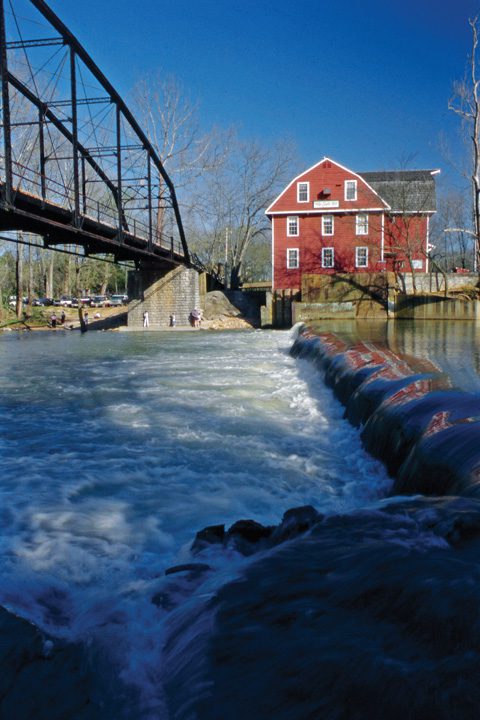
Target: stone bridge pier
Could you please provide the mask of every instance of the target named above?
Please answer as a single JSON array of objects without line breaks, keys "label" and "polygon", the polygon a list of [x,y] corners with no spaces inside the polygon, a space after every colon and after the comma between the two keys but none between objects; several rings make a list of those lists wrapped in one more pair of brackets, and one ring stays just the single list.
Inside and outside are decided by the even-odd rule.
[{"label": "stone bridge pier", "polygon": [[169,327],[171,314],[175,315],[177,326],[188,325],[190,312],[196,307],[201,307],[201,287],[204,283],[204,277],[194,269],[179,266],[173,269],[143,269],[130,272],[128,278],[128,294],[129,298],[128,313],[128,328],[142,328],[144,311],[148,312],[150,329],[165,329]]}]

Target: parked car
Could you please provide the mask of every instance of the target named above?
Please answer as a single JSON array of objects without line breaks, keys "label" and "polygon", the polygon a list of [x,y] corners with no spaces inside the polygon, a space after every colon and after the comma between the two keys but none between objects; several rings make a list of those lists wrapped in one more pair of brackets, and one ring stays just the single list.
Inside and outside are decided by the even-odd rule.
[{"label": "parked car", "polygon": [[48,298],[44,297],[45,298],[38,298],[34,300],[33,301],[33,305],[38,306],[50,306],[54,304],[54,300],[52,298]]},{"label": "parked car", "polygon": [[62,295],[59,302],[59,305],[66,307],[72,306],[74,298],[71,297],[73,296]]},{"label": "parked car", "polygon": [[122,294],[123,295],[115,294],[117,295],[112,295],[110,299],[110,304],[113,306],[122,306],[126,304],[128,304],[128,297]]},{"label": "parked car", "polygon": [[[17,301],[16,295],[13,295],[9,296],[9,303],[8,303],[10,307],[15,307],[16,305],[16,299]],[[22,299],[22,303],[24,304],[28,304],[28,297],[23,297]]]},{"label": "parked car", "polygon": [[110,300],[104,295],[96,295],[98,296],[93,296],[90,302],[91,307],[109,307],[110,305]]}]

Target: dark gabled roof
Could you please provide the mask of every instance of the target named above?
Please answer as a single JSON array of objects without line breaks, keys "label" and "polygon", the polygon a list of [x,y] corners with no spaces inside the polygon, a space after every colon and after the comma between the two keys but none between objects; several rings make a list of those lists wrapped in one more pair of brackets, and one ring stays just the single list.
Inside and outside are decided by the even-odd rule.
[{"label": "dark gabled roof", "polygon": [[401,171],[363,172],[358,173],[394,211],[403,212],[434,212],[436,208],[436,194],[435,177],[430,170],[407,170]]}]

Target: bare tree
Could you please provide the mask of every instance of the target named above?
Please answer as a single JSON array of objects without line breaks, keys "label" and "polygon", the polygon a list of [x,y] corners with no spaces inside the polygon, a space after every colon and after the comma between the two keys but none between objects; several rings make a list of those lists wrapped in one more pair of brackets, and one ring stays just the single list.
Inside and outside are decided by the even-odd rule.
[{"label": "bare tree", "polygon": [[480,95],[479,86],[480,80],[478,70],[478,56],[477,52],[479,39],[479,14],[468,21],[472,31],[472,50],[469,60],[468,73],[466,72],[464,80],[456,82],[453,89],[453,94],[448,103],[448,108],[458,115],[462,120],[471,140],[472,159],[471,168],[471,181],[473,200],[473,218],[476,241],[477,268],[480,268],[479,256],[480,250]]},{"label": "bare tree", "polygon": [[[177,197],[182,211],[183,220],[188,222],[197,209],[196,204],[198,200],[197,184],[201,183],[202,177],[216,169],[223,160],[226,144],[226,134],[215,128],[205,133],[200,126],[198,105],[191,101],[177,81],[171,76],[163,76],[159,73],[142,79],[133,89],[133,102],[142,126],[148,138],[175,184]],[[159,202],[156,214],[157,232],[162,233],[165,219],[162,202]],[[158,194],[160,200],[163,195],[164,188],[160,187]]]},{"label": "bare tree", "polygon": [[465,270],[470,269],[475,266],[475,250],[472,233],[466,230],[467,216],[471,209],[470,204],[466,202],[465,194],[451,189],[448,196],[440,198],[438,205],[437,213],[433,219],[431,230],[432,241],[435,245],[435,251],[436,261],[447,271],[455,267],[459,267]]},{"label": "bare tree", "polygon": [[262,145],[255,141],[243,141],[233,137],[228,155],[219,170],[212,175],[207,185],[207,197],[214,216],[212,226],[214,238],[212,248],[218,252],[220,248],[225,247],[225,261],[230,271],[230,285],[235,288],[240,284],[243,263],[248,249],[252,241],[267,237],[270,232],[270,225],[264,212],[273,198],[292,176],[296,153],[292,141],[281,141],[270,147]]},{"label": "bare tree", "polygon": [[[429,217],[435,210],[435,181],[430,171],[407,170],[403,169],[398,171],[382,173],[365,173],[366,178],[391,208],[385,213],[384,225],[380,217],[374,221],[377,231],[384,234],[385,246],[385,256],[392,259],[393,269],[397,276],[406,271],[411,273],[413,294],[417,291],[416,275],[419,270],[423,270],[425,261],[429,256],[431,248],[427,239],[427,232],[429,228]],[[374,178],[369,175],[380,177]]]}]

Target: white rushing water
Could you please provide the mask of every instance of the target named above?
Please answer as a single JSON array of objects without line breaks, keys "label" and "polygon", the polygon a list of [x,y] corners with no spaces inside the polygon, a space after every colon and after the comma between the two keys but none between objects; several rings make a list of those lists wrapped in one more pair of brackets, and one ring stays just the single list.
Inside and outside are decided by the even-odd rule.
[{"label": "white rushing water", "polygon": [[253,331],[224,333],[49,333],[5,336],[0,339],[1,374],[0,427],[2,470],[0,478],[1,556],[0,603],[56,635],[83,640],[90,637],[112,644],[126,680],[138,682],[151,694],[159,655],[161,611],[150,601],[166,568],[183,558],[197,530],[209,525],[251,518],[264,523],[278,523],[286,509],[310,503],[323,512],[345,511],[368,505],[386,492],[390,484],[381,465],[364,453],[357,431],[342,419],[343,410],[311,363],[291,359],[287,352],[293,340],[288,332]]}]

